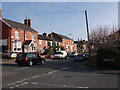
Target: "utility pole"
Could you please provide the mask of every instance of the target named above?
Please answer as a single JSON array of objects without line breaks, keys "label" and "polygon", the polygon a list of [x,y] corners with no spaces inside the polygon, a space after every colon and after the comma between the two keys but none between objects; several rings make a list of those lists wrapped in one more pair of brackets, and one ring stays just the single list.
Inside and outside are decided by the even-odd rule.
[{"label": "utility pole", "polygon": [[90,46],[90,40],[89,33],[88,20],[87,14],[87,10],[83,11],[85,12],[86,24],[87,32],[88,44],[89,55],[91,55]]}]

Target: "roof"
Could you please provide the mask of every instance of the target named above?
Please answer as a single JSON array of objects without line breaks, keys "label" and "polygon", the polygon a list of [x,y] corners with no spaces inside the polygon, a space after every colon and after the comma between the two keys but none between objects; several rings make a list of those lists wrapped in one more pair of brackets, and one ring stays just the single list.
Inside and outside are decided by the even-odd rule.
[{"label": "roof", "polygon": [[84,40],[80,41],[74,41],[75,44],[79,44],[77,43],[82,44],[86,44],[88,42]]},{"label": "roof", "polygon": [[58,42],[63,42],[59,39],[57,38],[52,38],[53,41]]},{"label": "roof", "polygon": [[59,34],[52,32],[52,34],[56,34],[62,38],[72,40],[74,40],[66,36]]},{"label": "roof", "polygon": [[120,35],[120,30],[117,31],[109,35],[108,37],[115,37],[116,35]]},{"label": "roof", "polygon": [[22,30],[34,32],[39,33],[37,31],[26,25],[21,23],[10,20],[3,18],[2,20],[10,26],[10,27],[15,28],[22,29]]},{"label": "roof", "polygon": [[40,35],[39,33],[38,38],[38,39],[50,41],[52,41],[54,40],[50,38],[43,35]]}]

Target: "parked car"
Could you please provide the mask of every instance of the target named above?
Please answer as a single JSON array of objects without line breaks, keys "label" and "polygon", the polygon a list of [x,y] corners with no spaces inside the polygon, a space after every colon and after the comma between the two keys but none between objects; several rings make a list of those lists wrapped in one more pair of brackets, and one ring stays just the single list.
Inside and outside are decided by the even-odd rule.
[{"label": "parked car", "polygon": [[83,56],[84,56],[87,61],[90,56],[89,54],[83,54]]},{"label": "parked car", "polygon": [[2,58],[16,58],[17,56],[18,55],[14,52],[9,51],[5,50],[7,51],[2,51]]},{"label": "parked car", "polygon": [[56,51],[55,55],[54,53],[54,58],[66,58],[67,56],[67,52],[63,50],[61,51]]},{"label": "parked car", "polygon": [[77,52],[73,52],[69,54],[69,57],[74,57],[78,55],[78,53]]},{"label": "parked car", "polygon": [[85,61],[86,59],[84,55],[82,54],[78,55],[73,59],[76,61]]},{"label": "parked car", "polygon": [[41,56],[37,56],[36,53],[19,53],[16,58],[16,61],[15,61],[18,65],[22,66],[21,65],[25,64],[29,66],[32,66],[38,63],[43,64],[45,63],[45,59],[40,57]]}]

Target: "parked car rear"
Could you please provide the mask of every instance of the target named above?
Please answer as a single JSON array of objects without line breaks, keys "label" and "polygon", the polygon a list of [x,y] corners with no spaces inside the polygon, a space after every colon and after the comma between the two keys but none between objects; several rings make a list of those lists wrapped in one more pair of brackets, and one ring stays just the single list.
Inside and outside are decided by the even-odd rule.
[{"label": "parked car rear", "polygon": [[78,53],[77,52],[73,52],[68,55],[70,57],[74,57],[78,55]]},{"label": "parked car rear", "polygon": [[15,63],[16,62],[19,66],[20,64],[20,66],[24,64],[30,66],[32,66],[39,63],[42,64],[46,63],[45,62],[45,59],[40,57],[41,56],[37,56],[36,53],[19,53],[17,56]]},{"label": "parked car rear", "polygon": [[76,61],[85,61],[86,59],[84,55],[82,54],[78,55],[73,59]]},{"label": "parked car rear", "polygon": [[83,54],[83,56],[84,56],[86,60],[88,60],[90,56],[90,54]]},{"label": "parked car rear", "polygon": [[17,56],[18,55],[14,52],[8,51],[2,51],[2,58],[16,58]]},{"label": "parked car rear", "polygon": [[67,52],[63,50],[61,51],[56,51],[55,55],[54,53],[54,58],[67,58]]}]

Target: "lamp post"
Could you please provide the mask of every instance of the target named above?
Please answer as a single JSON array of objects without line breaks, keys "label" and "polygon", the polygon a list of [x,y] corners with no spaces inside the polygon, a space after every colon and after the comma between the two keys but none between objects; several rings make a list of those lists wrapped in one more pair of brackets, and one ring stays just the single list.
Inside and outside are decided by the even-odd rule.
[{"label": "lamp post", "polygon": [[87,10],[84,11],[85,13],[86,24],[87,32],[88,44],[89,55],[91,55],[90,46],[90,40],[89,33],[88,20],[87,14]]}]

